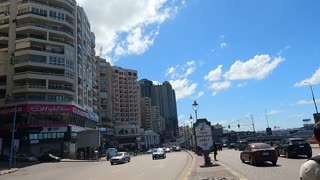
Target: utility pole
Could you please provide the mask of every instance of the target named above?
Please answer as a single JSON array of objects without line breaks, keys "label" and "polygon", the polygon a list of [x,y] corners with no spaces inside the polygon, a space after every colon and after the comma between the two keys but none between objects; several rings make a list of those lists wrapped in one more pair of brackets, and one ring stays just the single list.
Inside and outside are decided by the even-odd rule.
[{"label": "utility pole", "polygon": [[266,109],[265,110],[266,118],[267,122],[267,126],[269,129],[268,117]]},{"label": "utility pole", "polygon": [[255,134],[255,128],[254,124],[253,115],[251,113],[251,117],[253,129],[253,130]]}]

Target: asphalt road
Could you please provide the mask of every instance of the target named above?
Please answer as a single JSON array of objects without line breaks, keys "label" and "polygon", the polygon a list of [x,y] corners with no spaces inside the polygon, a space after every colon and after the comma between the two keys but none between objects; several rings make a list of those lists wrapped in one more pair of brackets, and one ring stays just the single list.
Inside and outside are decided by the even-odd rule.
[{"label": "asphalt road", "polygon": [[132,157],[130,163],[115,165],[111,166],[109,161],[89,162],[71,162],[49,163],[38,164],[20,169],[20,170],[14,173],[0,176],[0,179],[9,180],[57,180],[55,179],[64,180],[129,180],[142,180],[146,179],[159,180],[172,180],[181,179],[184,172],[191,163],[191,156],[185,151],[177,152],[167,153],[167,159],[152,160],[152,155],[144,155]]},{"label": "asphalt road", "polygon": [[[223,151],[219,151],[218,154],[217,159],[232,169],[246,177],[249,180],[271,180],[269,179],[276,180],[299,180],[299,171],[300,167],[303,163],[307,161],[307,158],[302,156],[302,157],[292,159],[288,159],[284,157],[279,157],[278,159],[277,166],[274,166],[270,163],[265,163],[261,165],[256,166],[252,166],[248,163],[242,163],[240,159],[240,151],[236,151],[233,149],[224,149]],[[320,153],[320,148],[313,148],[313,156]]]}]

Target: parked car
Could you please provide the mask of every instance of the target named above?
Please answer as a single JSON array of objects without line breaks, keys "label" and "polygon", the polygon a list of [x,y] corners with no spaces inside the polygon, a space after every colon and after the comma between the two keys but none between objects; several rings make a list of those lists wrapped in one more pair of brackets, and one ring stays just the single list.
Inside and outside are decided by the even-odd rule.
[{"label": "parked car", "polygon": [[11,158],[7,155],[4,154],[0,155],[0,161],[7,161]]},{"label": "parked car", "polygon": [[16,155],[16,159],[17,161],[21,161],[24,162],[22,161],[27,162],[25,161],[29,162],[33,162],[38,160],[36,157],[24,154],[20,154]]},{"label": "parked car", "polygon": [[155,149],[153,148],[154,149],[149,149],[147,152],[147,154],[152,154]]},{"label": "parked car", "polygon": [[247,161],[249,161],[251,165],[255,165],[260,163],[263,162],[270,161],[275,166],[277,162],[278,158],[277,153],[274,148],[273,148],[267,144],[263,143],[250,143],[252,144],[248,144],[244,151],[241,152],[240,157],[241,161],[244,163]]},{"label": "parked car", "polygon": [[306,155],[308,159],[312,157],[312,149],[309,143],[302,138],[288,138],[280,141],[280,142],[275,148],[279,156],[282,155],[283,155],[287,158],[300,155]]},{"label": "parked car", "polygon": [[117,152],[110,160],[111,165],[115,164],[116,162],[116,164],[130,162],[130,158],[131,160],[129,153],[127,152]]},{"label": "parked car", "polygon": [[166,158],[166,152],[162,149],[164,148],[159,148],[155,149],[152,153],[152,158],[153,160],[161,158],[164,159]]},{"label": "parked car", "polygon": [[245,150],[246,146],[247,148],[248,142],[244,140],[240,140],[242,141],[238,141],[238,142],[235,146],[235,150],[237,150],[241,151]]},{"label": "parked car", "polygon": [[55,156],[52,154],[44,154],[37,159],[41,162],[60,162],[61,160],[61,158],[57,156]]}]

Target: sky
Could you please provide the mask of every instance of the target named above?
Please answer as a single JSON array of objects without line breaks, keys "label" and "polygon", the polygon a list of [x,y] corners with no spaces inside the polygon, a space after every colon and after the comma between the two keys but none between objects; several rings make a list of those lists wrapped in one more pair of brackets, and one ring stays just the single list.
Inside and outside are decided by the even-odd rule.
[{"label": "sky", "polygon": [[192,106],[195,99],[199,105],[198,111],[198,118],[205,118],[213,124],[219,123],[226,127],[231,126],[230,130],[239,130],[236,125],[240,124],[240,131],[252,131],[252,119],[256,130],[263,130],[267,127],[279,129],[302,127],[304,119],[312,119],[315,108],[312,98],[311,86],[313,90],[316,102],[320,105],[320,9],[320,1],[314,0],[259,0],[135,0],[78,0],[79,5],[84,8],[91,24],[91,30],[96,34],[96,52],[113,65],[138,71],[139,80],[144,78],[154,81],[155,84],[169,81],[176,92],[179,126],[190,125],[191,120],[195,121],[195,113]]}]

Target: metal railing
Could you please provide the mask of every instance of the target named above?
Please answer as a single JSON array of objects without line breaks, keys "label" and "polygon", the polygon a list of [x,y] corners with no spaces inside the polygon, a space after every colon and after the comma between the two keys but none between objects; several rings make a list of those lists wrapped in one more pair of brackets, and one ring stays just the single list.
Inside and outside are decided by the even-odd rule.
[{"label": "metal railing", "polygon": [[74,33],[70,31],[60,27],[47,25],[42,25],[34,23],[22,23],[24,24],[19,24],[18,23],[17,28],[28,26],[40,27],[41,28],[49,29],[62,32],[66,33],[71,36],[75,35],[74,34]]}]

